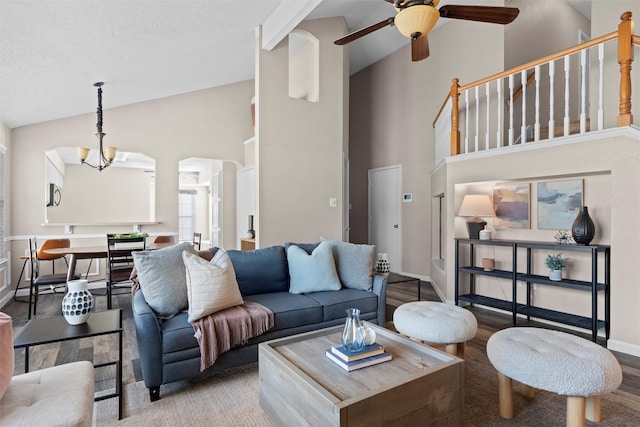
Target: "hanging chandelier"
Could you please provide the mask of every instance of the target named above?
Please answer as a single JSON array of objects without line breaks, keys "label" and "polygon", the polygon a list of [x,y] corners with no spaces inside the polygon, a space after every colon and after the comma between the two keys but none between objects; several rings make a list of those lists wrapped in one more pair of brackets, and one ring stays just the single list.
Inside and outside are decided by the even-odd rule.
[{"label": "hanging chandelier", "polygon": [[98,146],[98,161],[96,165],[87,162],[87,158],[89,157],[90,149],[85,147],[77,147],[77,153],[78,157],[82,164],[84,164],[101,171],[111,165],[115,158],[117,149],[116,147],[103,145],[103,138],[106,134],[102,130],[103,121],[102,102],[102,90],[103,82],[97,82],[92,85],[98,88],[97,128],[97,133],[95,134],[98,138],[99,143]]}]

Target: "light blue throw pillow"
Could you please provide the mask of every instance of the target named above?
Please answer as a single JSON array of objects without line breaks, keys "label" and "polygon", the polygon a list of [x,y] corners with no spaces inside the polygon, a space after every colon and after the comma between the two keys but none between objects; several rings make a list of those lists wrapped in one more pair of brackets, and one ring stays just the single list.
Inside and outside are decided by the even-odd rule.
[{"label": "light blue throw pillow", "polygon": [[148,304],[160,318],[170,318],[188,307],[187,285],[186,278],[186,270],[182,255],[183,251],[195,253],[192,243],[184,242],[157,250],[149,250],[132,252],[141,289]]},{"label": "light blue throw pillow", "polygon": [[287,249],[287,255],[289,268],[290,282],[290,286],[289,293],[298,294],[322,291],[333,291],[341,289],[341,284],[338,277],[330,245],[327,242],[319,244],[313,252],[309,254],[303,249],[295,245],[290,245]]},{"label": "light blue throw pillow", "polygon": [[338,275],[343,287],[363,290],[370,290],[373,285],[373,272],[375,245],[358,244],[326,239],[322,238],[321,241],[329,243],[332,249]]}]

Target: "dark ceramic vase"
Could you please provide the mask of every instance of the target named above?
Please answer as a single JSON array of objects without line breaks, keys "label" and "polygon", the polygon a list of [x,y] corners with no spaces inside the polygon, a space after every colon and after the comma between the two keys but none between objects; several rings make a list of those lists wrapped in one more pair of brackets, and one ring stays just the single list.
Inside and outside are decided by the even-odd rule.
[{"label": "dark ceramic vase", "polygon": [[583,206],[584,207],[580,207],[578,214],[572,225],[572,236],[575,242],[582,245],[588,245],[592,240],[595,234],[595,227],[594,223],[589,215],[587,207]]}]

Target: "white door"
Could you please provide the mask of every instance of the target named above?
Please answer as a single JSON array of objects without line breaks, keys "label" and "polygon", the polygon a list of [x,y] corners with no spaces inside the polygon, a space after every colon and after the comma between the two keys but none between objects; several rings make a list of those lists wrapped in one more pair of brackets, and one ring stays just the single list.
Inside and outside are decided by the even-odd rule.
[{"label": "white door", "polygon": [[369,170],[369,244],[376,245],[376,253],[388,253],[391,271],[402,272],[401,259],[401,226],[400,221],[401,197],[401,165]]}]

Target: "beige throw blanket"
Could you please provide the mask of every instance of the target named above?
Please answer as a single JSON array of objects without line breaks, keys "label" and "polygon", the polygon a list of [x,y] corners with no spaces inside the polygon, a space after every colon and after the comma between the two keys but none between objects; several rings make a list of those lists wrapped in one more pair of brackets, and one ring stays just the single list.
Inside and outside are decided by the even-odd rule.
[{"label": "beige throw blanket", "polygon": [[197,320],[192,323],[200,348],[201,356],[201,372],[214,364],[220,354],[227,351],[236,345],[245,343],[251,338],[260,335],[274,326],[274,315],[272,311],[260,304],[249,301],[245,301],[243,305],[232,307],[212,314]]}]

